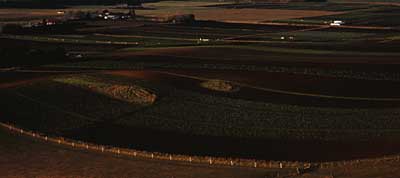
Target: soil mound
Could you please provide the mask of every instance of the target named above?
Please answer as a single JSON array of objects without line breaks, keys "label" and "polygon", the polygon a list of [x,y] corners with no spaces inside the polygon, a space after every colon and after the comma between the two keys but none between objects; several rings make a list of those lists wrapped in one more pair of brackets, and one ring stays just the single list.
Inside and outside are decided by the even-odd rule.
[{"label": "soil mound", "polygon": [[131,103],[143,105],[148,105],[154,103],[158,97],[156,95],[142,87],[136,85],[132,85],[114,84],[98,81],[96,79],[89,77],[68,77],[66,78],[57,78],[53,80],[55,81],[76,86],[94,91],[108,96],[117,99],[125,101]]},{"label": "soil mound", "polygon": [[238,90],[238,87],[235,86],[228,82],[222,80],[218,80],[217,79],[213,80],[209,80],[201,83],[200,85],[201,87],[216,91],[227,92],[233,92]]}]

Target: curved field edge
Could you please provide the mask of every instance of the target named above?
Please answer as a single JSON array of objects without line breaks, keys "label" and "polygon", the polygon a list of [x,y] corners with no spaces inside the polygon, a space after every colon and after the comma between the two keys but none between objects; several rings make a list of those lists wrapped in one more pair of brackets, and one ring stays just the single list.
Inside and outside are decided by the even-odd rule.
[{"label": "curved field edge", "polygon": [[105,153],[109,153],[133,157],[140,157],[150,159],[154,159],[174,161],[180,161],[190,163],[199,163],[213,165],[218,165],[237,166],[244,167],[267,168],[301,168],[310,166],[311,163],[299,162],[277,161],[265,161],[245,159],[232,158],[228,158],[205,156],[193,156],[187,155],[169,154],[158,152],[151,152],[117,147],[102,145],[94,144],[62,137],[52,137],[38,132],[34,132],[29,130],[25,130],[6,123],[0,122],[0,126],[15,133],[46,141],[52,143],[54,143],[75,148]]},{"label": "curved field edge", "polygon": [[196,163],[212,165],[221,165],[235,167],[248,167],[266,169],[264,168],[273,169],[296,169],[289,174],[292,176],[299,174],[299,171],[317,168],[330,168],[345,167],[349,165],[355,166],[364,164],[368,164],[387,161],[390,162],[400,162],[400,154],[395,154],[377,158],[363,159],[356,159],[344,161],[316,162],[283,161],[247,159],[234,158],[220,157],[204,156],[188,155],[170,154],[159,152],[152,152],[116,147],[96,144],[60,137],[53,137],[40,133],[22,129],[6,123],[0,122],[0,127],[1,127],[15,133],[51,143],[53,143],[82,150],[87,150],[95,152],[108,153],[116,155],[149,159],[153,159],[171,161],[177,161],[189,163]]},{"label": "curved field edge", "polygon": [[[18,114],[19,118],[18,123],[26,126],[31,125],[41,126],[39,129],[52,133],[60,133],[66,125],[60,125],[53,121],[55,115],[58,121],[62,118],[70,118],[66,124],[76,126],[75,121],[85,121],[84,123],[78,122],[80,126],[90,125],[97,122],[106,122],[133,127],[138,126],[153,128],[164,128],[164,130],[172,130],[199,135],[228,136],[235,136],[243,138],[288,138],[328,140],[337,140],[353,138],[379,138],[385,136],[395,136],[399,135],[397,116],[398,112],[396,108],[386,109],[356,109],[326,108],[257,102],[220,96],[211,96],[199,93],[175,89],[170,87],[160,86],[150,83],[144,83],[140,84],[161,94],[161,98],[154,106],[148,107],[144,110],[110,98],[77,88],[62,85],[57,83],[40,83],[19,88],[14,91],[4,92],[4,102],[8,101],[5,107],[10,109],[9,114],[17,112],[12,107],[30,108],[34,103],[36,110],[27,109],[25,115]],[[31,123],[27,118],[33,115],[40,115],[42,124]],[[119,82],[127,81],[134,82],[128,78],[120,78]],[[60,96],[60,92],[74,93]],[[317,120],[318,124],[309,125]],[[114,83],[117,79],[112,76]],[[64,103],[65,99],[71,102]],[[238,108],[245,110],[239,112]],[[109,107],[115,109],[105,109]]]},{"label": "curved field edge", "polygon": [[[230,123],[239,118],[229,119],[236,114],[230,115],[228,117],[220,118],[225,115],[221,113],[221,105],[224,112],[225,111],[232,112],[236,111],[228,108],[232,107],[236,108],[240,106],[247,105],[254,106],[256,110],[252,109],[245,112],[250,112],[250,114],[260,108],[265,110],[265,107],[272,107],[276,109],[277,106],[269,105],[260,105],[260,103],[247,102],[240,100],[242,102],[236,102],[232,99],[221,97],[222,101],[218,101],[205,95],[198,94],[196,95],[191,92],[180,91],[179,93],[183,92],[184,96],[189,103],[175,102],[178,106],[174,109],[169,102],[165,103],[167,113],[171,114],[176,113],[182,113],[179,106],[187,108],[188,104],[193,106],[189,107],[192,111],[182,115],[177,114],[178,118],[173,117],[167,114],[166,116],[162,114],[158,115],[156,111],[155,116],[160,116],[162,117],[148,117],[146,116],[155,112],[152,108],[146,108],[147,112],[144,113],[146,117],[140,118],[140,115],[130,114],[125,115],[123,112],[128,111],[128,112],[136,108],[127,107],[127,105],[123,103],[116,103],[115,101],[89,91],[83,92],[84,90],[72,86],[59,84],[56,82],[47,83],[39,82],[35,84],[21,86],[16,88],[16,90],[11,93],[17,92],[27,96],[21,98],[21,97],[14,94],[9,96],[5,95],[4,100],[5,108],[11,108],[10,113],[5,113],[3,121],[12,123],[22,128],[37,130],[42,133],[51,134],[58,136],[61,136],[94,143],[117,146],[142,150],[161,152],[166,152],[180,154],[180,153],[187,154],[192,154],[208,156],[212,155],[217,157],[224,155],[207,151],[203,153],[201,152],[205,149],[201,147],[197,152],[195,147],[180,151],[168,150],[169,148],[165,147],[157,149],[153,149],[140,144],[147,144],[139,140],[135,136],[146,132],[151,138],[153,135],[145,130],[141,130],[134,125],[148,128],[151,132],[151,128],[162,128],[166,126],[170,127],[169,129],[165,128],[165,130],[178,129],[180,133],[196,133],[199,135],[209,135],[222,136],[219,134],[235,134],[231,130],[241,131],[242,133],[236,133],[242,138],[252,136],[257,133],[262,134],[267,138],[275,137],[284,138],[294,138],[301,139],[300,143],[307,142],[307,138],[324,139],[340,139],[353,137],[372,138],[371,135],[375,137],[398,137],[398,129],[396,126],[396,119],[392,119],[388,118],[391,124],[380,126],[377,130],[374,126],[373,128],[367,127],[363,130],[362,127],[358,127],[357,125],[349,126],[350,125],[359,123],[363,126],[362,120],[367,121],[374,125],[380,125],[379,122],[384,123],[376,119],[369,120],[361,119],[365,116],[369,116],[371,118],[385,116],[384,112],[372,113],[368,113],[367,110],[355,110],[357,111],[348,110],[344,113],[340,111],[339,115],[341,119],[344,115],[345,117],[337,122],[330,122],[328,118],[328,123],[338,123],[337,128],[342,128],[340,129],[327,129],[321,126],[306,127],[301,125],[296,125],[295,123],[301,123],[302,118],[306,119],[306,123],[308,117],[297,117],[289,120],[279,117],[277,119],[278,123],[266,125],[259,127],[261,123],[269,123],[270,121],[263,121],[263,117],[257,117],[255,121],[253,117],[250,117],[254,122],[250,123],[242,122],[236,123],[237,128],[226,129],[226,123]],[[389,150],[384,152],[376,151],[377,155],[357,156],[358,157],[346,158],[342,155],[344,158],[326,158],[326,160],[341,160],[348,159],[380,157],[380,156],[399,153],[395,150]],[[114,76],[106,75],[102,75],[101,81],[111,80],[109,81],[115,83],[136,82],[129,78],[114,78]],[[196,112],[200,106],[209,108],[210,103],[218,107],[210,108],[213,114],[214,113],[218,115],[209,115],[208,119],[202,119],[198,116],[204,115],[202,111]],[[147,87],[160,93],[169,93],[169,88],[164,86],[164,92],[158,91],[155,83],[152,84],[142,81],[141,86]],[[263,155],[266,157],[258,156],[253,156],[243,155],[237,157],[242,158],[246,157],[253,159],[272,159],[285,160],[288,158],[276,157],[269,157],[269,155]],[[93,96],[92,99],[99,98],[93,102],[88,103],[76,104],[80,100],[82,95],[87,95]],[[352,117],[346,117],[349,113],[357,112],[359,116],[362,114],[360,118],[349,122],[346,121]],[[13,112],[12,110],[19,108],[28,108],[28,109],[24,116]],[[140,131],[136,132],[132,132],[126,133],[122,132],[118,132],[118,130],[123,129],[125,124],[131,129]],[[324,109],[312,107],[320,112],[329,112],[326,116],[337,115],[337,113]],[[107,108],[108,106],[117,107],[118,110],[114,110],[113,112],[105,111],[100,108]],[[36,113],[28,114],[33,104],[40,111]],[[103,126],[101,123],[109,125],[113,123],[115,118],[117,121],[113,126],[119,126],[117,130],[113,130],[114,127]],[[95,136],[91,133],[96,133],[96,130],[104,132],[104,133],[95,138],[91,139],[90,135]],[[156,144],[160,142],[154,137],[153,139],[149,139],[149,144]],[[305,158],[293,158],[293,160],[301,160],[308,161],[313,159],[308,156]],[[69,101],[73,98],[78,98],[78,100],[70,102],[66,105],[61,103],[66,100]],[[23,101],[28,98],[47,104],[45,105],[40,103],[28,101]],[[107,138],[123,138],[125,139],[118,141],[107,140]],[[296,122],[291,125],[281,125],[291,120]],[[228,157],[236,157],[235,151],[226,155]],[[198,99],[199,98],[199,97],[207,100],[201,105],[195,103],[203,101]],[[79,126],[76,128],[65,127],[65,124],[69,125],[71,122],[73,127]],[[210,121],[216,122],[217,125],[215,125],[210,128]],[[284,107],[285,113],[290,112],[292,109]],[[125,117],[115,117],[114,113],[117,114],[123,114]],[[68,105],[77,106],[78,110],[68,107]],[[302,113],[299,109],[300,107],[294,107],[296,112]],[[30,119],[34,116],[41,116],[45,114],[45,117],[34,117],[39,119]],[[106,104],[105,107],[98,107],[99,103]],[[256,153],[257,149],[253,151],[244,152],[242,153]],[[92,101],[89,96],[82,100]],[[132,136],[125,138],[123,137],[127,134],[132,134]],[[183,121],[188,117],[193,119],[188,120],[189,122]],[[60,93],[68,93],[68,95],[60,96]],[[89,118],[87,119],[77,116],[83,115]],[[175,95],[170,95],[175,101],[176,99]],[[250,125],[255,130],[246,128]],[[298,151],[293,149],[292,153],[296,153]],[[81,95],[71,94],[72,93],[81,93]],[[392,112],[397,110],[387,110],[383,110]],[[320,122],[324,121],[326,117],[321,117],[323,118]],[[160,111],[164,114],[165,108]],[[198,98],[196,99],[192,99],[195,95]],[[86,132],[89,137],[84,137]],[[227,105],[226,102],[234,102]],[[332,124],[328,124],[330,128],[332,128]],[[309,152],[315,156],[315,152]],[[170,139],[166,136],[164,140]],[[137,143],[134,145],[128,146],[133,143]],[[53,84],[57,84],[55,89]],[[391,113],[391,117],[396,116]],[[78,121],[78,125],[73,122]],[[13,100],[20,101],[15,103]],[[276,126],[280,127],[271,127],[271,125]],[[86,110],[81,106],[86,107],[87,106]],[[193,139],[201,142],[201,137],[200,140]],[[353,150],[360,151],[357,148]],[[220,150],[226,149],[221,147]],[[108,137],[111,133],[112,137]],[[233,150],[225,150],[228,152]],[[7,101],[7,98],[12,100]],[[270,116],[266,115],[268,119]],[[173,140],[177,139],[175,136]],[[256,115],[249,115],[252,116],[258,116]],[[99,74],[95,75],[99,77]],[[71,89],[77,89],[75,90],[69,90]],[[176,106],[173,103],[172,106]],[[44,105],[41,107],[38,105]],[[120,108],[122,112],[119,112]],[[216,119],[218,121],[212,121]],[[58,121],[62,121],[59,124]],[[87,127],[88,123],[90,127]],[[126,126],[125,129],[129,129]],[[263,135],[257,135],[260,137]],[[185,139],[179,139],[182,141]],[[187,141],[182,143],[188,143]],[[356,144],[353,141],[352,144]],[[312,148],[307,150],[313,150]],[[243,152],[237,152],[239,154]],[[285,154],[289,154],[286,151]],[[302,154],[306,156],[306,153]],[[218,141],[223,141],[222,139]],[[275,147],[280,147],[279,145]],[[271,117],[273,117],[274,113]],[[89,112],[94,111],[96,112]]]},{"label": "curved field edge", "polygon": [[[225,177],[236,178],[251,177],[255,178],[260,177],[265,177],[265,175],[273,175],[278,172],[282,175],[286,175],[294,169],[259,169],[244,167],[218,166],[214,165],[207,165],[195,163],[188,163],[177,161],[171,161],[155,159],[147,159],[139,157],[131,157],[109,153],[103,153],[99,151],[90,151],[73,147],[52,143],[25,135],[20,135],[19,132],[13,132],[6,128],[0,127],[0,171],[2,177],[44,177],[61,178],[70,177],[79,178],[96,177],[100,178],[117,177],[145,177],[149,178],[172,177],[185,177],[188,175],[196,175],[197,178],[218,178]],[[42,160],[38,165],[38,160]]]}]

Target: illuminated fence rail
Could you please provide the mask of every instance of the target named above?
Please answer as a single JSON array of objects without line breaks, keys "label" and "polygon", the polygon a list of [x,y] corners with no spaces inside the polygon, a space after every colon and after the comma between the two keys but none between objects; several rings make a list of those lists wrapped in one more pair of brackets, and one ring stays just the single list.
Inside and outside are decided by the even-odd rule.
[{"label": "illuminated fence rail", "polygon": [[400,155],[396,155],[380,158],[356,160],[314,163],[310,163],[289,161],[271,161],[261,160],[241,159],[217,157],[195,156],[182,155],[174,154],[170,154],[155,152],[140,151],[131,149],[100,145],[78,141],[61,137],[52,137],[42,134],[19,128],[9,124],[1,123],[0,121],[0,126],[16,133],[49,142],[78,149],[87,150],[105,153],[109,153],[120,156],[137,157],[151,159],[175,161],[180,161],[189,163],[193,163],[213,165],[235,166],[240,167],[266,168],[275,169],[297,169],[293,174],[299,173],[299,171],[310,168],[327,168],[347,166],[356,166],[361,164],[375,162],[373,163],[391,161],[400,161]]}]

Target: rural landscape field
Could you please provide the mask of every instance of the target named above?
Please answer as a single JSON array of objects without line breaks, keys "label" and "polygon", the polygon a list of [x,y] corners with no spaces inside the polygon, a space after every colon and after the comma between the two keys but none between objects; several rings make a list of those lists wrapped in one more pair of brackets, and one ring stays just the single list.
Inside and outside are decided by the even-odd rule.
[{"label": "rural landscape field", "polygon": [[356,1],[334,0],[256,0],[250,1],[234,0],[125,1],[119,0],[55,0],[7,0],[0,3],[0,177],[10,178],[29,177],[45,178],[50,177],[149,177],[193,178],[212,177],[265,178],[288,177],[321,178],[353,177],[359,178],[400,176],[400,38],[400,0],[364,0]]}]

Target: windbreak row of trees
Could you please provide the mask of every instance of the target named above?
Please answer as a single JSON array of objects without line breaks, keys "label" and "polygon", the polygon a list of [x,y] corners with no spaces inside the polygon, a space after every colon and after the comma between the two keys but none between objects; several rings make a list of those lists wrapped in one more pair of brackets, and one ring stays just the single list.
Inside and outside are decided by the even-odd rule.
[{"label": "windbreak row of trees", "polygon": [[112,5],[117,4],[126,3],[130,5],[138,5],[143,1],[145,2],[146,0],[6,0],[4,1],[0,1],[0,8],[8,8],[12,7],[17,8],[62,8],[66,6],[75,5]]}]

